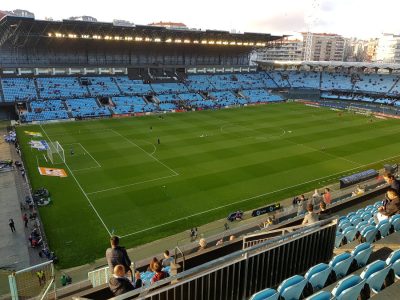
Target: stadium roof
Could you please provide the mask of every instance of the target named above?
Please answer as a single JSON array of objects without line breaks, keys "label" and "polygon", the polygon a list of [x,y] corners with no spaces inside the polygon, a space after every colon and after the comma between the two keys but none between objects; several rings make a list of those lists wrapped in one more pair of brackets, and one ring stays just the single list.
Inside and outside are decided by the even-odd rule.
[{"label": "stadium roof", "polygon": [[261,66],[295,66],[300,67],[304,66],[311,67],[322,67],[322,68],[326,67],[337,68],[362,68],[377,69],[400,70],[400,64],[396,63],[367,62],[353,62],[331,61],[271,61],[265,60],[267,61],[256,61],[257,64]]},{"label": "stadium roof", "polygon": [[231,33],[227,31],[205,30],[176,30],[158,26],[146,26],[142,25],[128,26],[116,26],[111,23],[99,22],[92,22],[68,20],[59,21],[37,20],[30,18],[17,17],[6,15],[0,21],[0,47],[6,43],[20,47],[26,46],[31,44],[35,45],[53,39],[81,39],[86,41],[95,40],[138,42],[181,43],[193,44],[235,46],[249,47],[265,47],[267,43],[281,39],[283,36],[274,36],[270,34],[256,33]]}]

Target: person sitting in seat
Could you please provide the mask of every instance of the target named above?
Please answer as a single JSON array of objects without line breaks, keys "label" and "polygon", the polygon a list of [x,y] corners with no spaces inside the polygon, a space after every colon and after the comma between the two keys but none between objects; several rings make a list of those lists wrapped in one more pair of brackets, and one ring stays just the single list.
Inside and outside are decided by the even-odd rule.
[{"label": "person sitting in seat", "polygon": [[135,289],[141,288],[143,285],[143,284],[140,273],[141,272],[137,271],[135,273],[135,286],[134,284]]},{"label": "person sitting in seat", "polygon": [[127,277],[125,277],[126,273],[125,270],[125,266],[124,266],[120,264],[114,267],[114,271],[112,276],[109,281],[109,287],[114,296],[118,296],[130,291],[131,291],[135,288],[134,287]]},{"label": "person sitting in seat", "polygon": [[162,267],[160,263],[158,262],[157,261],[154,265],[155,270],[155,274],[151,280],[151,283],[154,283],[160,280],[167,278],[169,276],[167,272],[163,271],[162,272]]},{"label": "person sitting in seat", "polygon": [[320,209],[319,213],[318,213],[320,221],[322,219],[323,219],[327,218],[330,214],[330,210],[326,208],[326,203],[324,202],[320,202],[320,206],[319,204]]},{"label": "person sitting in seat", "polygon": [[313,205],[311,203],[307,205],[307,211],[308,211],[305,216],[303,220],[302,225],[309,224],[311,224],[319,221],[319,216],[314,211]]},{"label": "person sitting in seat", "polygon": [[399,195],[395,189],[391,188],[389,188],[386,193],[386,198],[388,202],[384,206],[380,206],[378,209],[378,213],[374,216],[375,221],[378,225],[379,222],[392,216],[400,213],[400,202]]},{"label": "person sitting in seat", "polygon": [[175,261],[173,260],[175,259],[171,256],[170,255],[169,250],[165,250],[163,256],[164,254],[164,259],[162,261],[162,266],[165,267],[170,266],[171,262]]}]

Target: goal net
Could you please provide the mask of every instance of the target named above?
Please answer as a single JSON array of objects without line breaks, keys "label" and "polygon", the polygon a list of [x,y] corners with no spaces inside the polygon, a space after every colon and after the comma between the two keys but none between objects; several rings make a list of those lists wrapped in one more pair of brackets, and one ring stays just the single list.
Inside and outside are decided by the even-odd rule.
[{"label": "goal net", "polygon": [[54,141],[56,142],[48,142],[47,157],[48,157],[52,164],[58,164],[65,163],[65,153],[63,148],[58,141]]}]

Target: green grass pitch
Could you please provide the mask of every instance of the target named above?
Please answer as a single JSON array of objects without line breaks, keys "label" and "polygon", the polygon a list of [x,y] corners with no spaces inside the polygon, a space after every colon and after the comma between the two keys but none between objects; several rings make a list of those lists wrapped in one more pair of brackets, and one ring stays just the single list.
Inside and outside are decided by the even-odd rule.
[{"label": "green grass pitch", "polygon": [[[204,111],[165,115],[161,118],[154,116],[59,123],[42,125],[21,126],[17,130],[33,188],[44,186],[50,190],[53,204],[39,209],[50,245],[60,258],[60,267],[69,267],[86,263],[103,256],[108,243],[109,232],[123,237],[122,241],[125,246],[132,247],[225,217],[227,213],[237,209],[251,209],[322,186],[328,182],[337,182],[338,176],[374,167],[381,167],[384,159],[397,158],[400,145],[400,122],[393,120],[381,120],[345,113],[341,116],[335,111],[310,107],[294,103],[283,103],[213,111]],[[69,175],[65,178],[39,176],[37,166],[52,166],[46,162],[44,153],[30,148],[25,130],[42,132],[45,139],[59,142],[64,148],[67,165],[59,164],[53,166],[65,169]]]}]

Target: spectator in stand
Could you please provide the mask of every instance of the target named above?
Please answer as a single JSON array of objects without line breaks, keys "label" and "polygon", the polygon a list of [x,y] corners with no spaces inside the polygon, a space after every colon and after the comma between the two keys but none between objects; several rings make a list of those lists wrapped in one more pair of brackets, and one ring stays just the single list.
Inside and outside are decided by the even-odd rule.
[{"label": "spectator in stand", "polygon": [[175,259],[171,256],[170,255],[169,250],[165,250],[163,256],[164,254],[164,259],[162,261],[162,266],[165,267],[170,266],[171,262],[175,261],[173,260]]},{"label": "spectator in stand", "polygon": [[207,243],[205,239],[203,238],[202,237],[199,241],[199,249],[198,249],[199,251],[203,250],[207,248]]},{"label": "spectator in stand", "polygon": [[302,223],[302,225],[309,224],[311,224],[319,221],[319,216],[314,211],[313,205],[311,203],[307,205],[307,209],[308,213],[306,214]]},{"label": "spectator in stand", "polygon": [[23,216],[23,219],[25,228],[29,227],[28,226],[28,222],[29,220],[27,215],[26,212]]},{"label": "spectator in stand", "polygon": [[395,190],[399,195],[400,193],[400,183],[393,174],[387,173],[385,173],[383,177],[386,183],[390,185],[391,188]]},{"label": "spectator in stand", "polygon": [[169,276],[167,272],[163,271],[162,272],[162,267],[160,263],[158,262],[154,264],[155,270],[155,274],[151,280],[151,283],[154,283],[160,280],[167,278]]},{"label": "spectator in stand", "polygon": [[310,203],[314,205],[315,207],[315,205],[319,205],[320,200],[321,202],[321,197],[318,190],[319,189],[315,189],[314,194],[312,196]]},{"label": "spectator in stand", "polygon": [[114,269],[113,274],[110,279],[109,282],[109,287],[114,296],[118,296],[130,291],[131,291],[135,288],[126,276],[125,267],[126,266],[119,264],[114,267]]},{"label": "spectator in stand", "polygon": [[330,190],[329,188],[325,188],[323,196],[323,201],[328,205],[330,205],[332,202]]},{"label": "spectator in stand", "polygon": [[389,188],[386,193],[386,198],[388,201],[386,205],[378,207],[378,212],[374,217],[376,224],[380,223],[379,222],[392,216],[400,213],[400,201],[398,192],[394,189],[393,188]]},{"label": "spectator in stand", "polygon": [[298,199],[298,210],[297,215],[299,216],[305,213],[306,213],[307,204],[307,200],[304,195],[301,195]]},{"label": "spectator in stand", "polygon": [[153,257],[153,258],[150,262],[149,264],[148,271],[155,272],[155,264],[160,262],[159,261],[156,257]]},{"label": "spectator in stand", "polygon": [[9,226],[12,232],[15,232],[16,231],[15,226],[14,220],[11,218],[9,220]]},{"label": "spectator in stand", "polygon": [[135,276],[135,283],[134,285],[135,289],[141,288],[143,285],[143,284],[140,273],[139,271],[136,271]]},{"label": "spectator in stand", "polygon": [[110,270],[114,270],[114,267],[118,265],[123,265],[125,269],[125,273],[131,272],[132,277],[133,275],[130,267],[131,265],[131,261],[129,257],[125,248],[120,246],[119,245],[119,239],[117,236],[113,236],[110,238],[111,248],[106,249],[106,257]]},{"label": "spectator in stand", "polygon": [[319,218],[320,220],[324,219],[328,217],[329,217],[330,213],[330,210],[326,208],[326,206],[325,202],[320,202],[320,206],[319,204],[320,209],[319,214],[318,212]]}]

